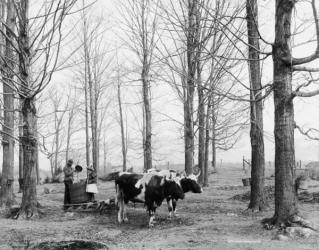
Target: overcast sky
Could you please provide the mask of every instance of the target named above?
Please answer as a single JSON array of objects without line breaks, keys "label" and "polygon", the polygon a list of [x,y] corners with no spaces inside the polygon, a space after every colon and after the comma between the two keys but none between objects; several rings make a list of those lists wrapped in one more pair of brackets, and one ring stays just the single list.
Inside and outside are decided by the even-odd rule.
[{"label": "overcast sky", "polygon": [[[154,157],[155,161],[153,164],[164,164],[169,161],[171,163],[183,163],[184,159],[184,148],[182,136],[182,124],[174,121],[169,121],[168,117],[172,117],[176,120],[182,122],[183,118],[183,111],[181,103],[177,100],[176,95],[170,87],[161,83],[154,86],[152,92],[154,99],[152,105],[154,114],[153,119],[154,137],[153,135]],[[110,44],[111,49],[123,44],[123,41],[118,38],[124,34],[118,29],[120,18],[115,5],[119,2],[116,0],[98,0],[95,6],[90,10],[90,14],[98,16],[103,15],[107,31],[106,42]],[[307,128],[313,127],[319,129],[319,96],[307,99],[295,99],[295,119],[298,125]],[[140,108],[136,105],[141,89],[137,86],[130,86],[122,90],[123,100],[126,104],[126,108],[132,110],[127,112],[128,122],[132,140],[139,141],[138,137],[139,124],[131,113],[140,113]],[[250,146],[249,129],[242,136],[238,143],[230,150],[225,152],[221,150],[217,152],[217,162],[241,162],[243,157],[250,159]],[[271,95],[264,103],[264,124],[266,161],[274,161],[273,110],[273,100]],[[311,141],[303,136],[297,131],[295,131],[295,138],[296,160],[309,161],[319,160],[319,145],[318,141]],[[104,132],[108,134],[108,161],[114,164],[121,164],[120,139],[120,128],[115,118],[110,118],[110,122],[109,129]],[[260,5],[260,23],[262,36],[268,41],[273,42],[274,26],[274,7],[272,1],[259,1]],[[72,82],[73,77],[71,69],[66,71],[56,73],[53,80],[52,85],[63,85],[67,82]],[[129,165],[142,165],[142,159],[138,151],[129,149],[128,156]],[[272,60],[270,58],[264,62],[263,83],[270,81],[272,77]],[[308,55],[313,52],[314,44],[310,45],[300,46],[294,50],[294,56],[299,57]],[[309,6],[297,5],[298,9],[294,14],[302,17],[295,22],[296,25],[311,13]],[[124,46],[120,46],[121,54],[120,62],[126,64],[132,59],[133,54],[128,52]],[[314,29],[309,28],[306,32],[296,38],[295,43],[297,44],[314,36]],[[41,158],[41,167],[49,170],[49,164],[42,155]],[[74,143],[83,140],[83,134],[79,133],[74,139]],[[110,113],[114,113],[117,107],[115,102]],[[75,18],[69,22],[74,22]],[[110,53],[111,56],[115,54]]]}]

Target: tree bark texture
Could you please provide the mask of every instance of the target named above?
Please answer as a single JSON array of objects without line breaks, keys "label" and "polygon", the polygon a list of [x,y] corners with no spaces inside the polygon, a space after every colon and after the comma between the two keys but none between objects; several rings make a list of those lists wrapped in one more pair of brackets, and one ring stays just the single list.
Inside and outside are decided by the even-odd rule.
[{"label": "tree bark texture", "polygon": [[22,117],[23,131],[21,139],[23,151],[23,190],[22,201],[20,209],[16,216],[24,215],[26,217],[31,217],[37,213],[37,204],[36,181],[36,165],[37,157],[36,159],[37,142],[36,119],[36,110],[34,97],[34,93],[29,89],[30,83],[30,62],[31,60],[29,46],[29,27],[28,18],[29,0],[21,0],[19,4],[20,13],[18,39],[21,52],[18,54],[19,58],[19,72],[21,83],[21,92],[20,96],[22,104]]},{"label": "tree bark texture", "polygon": [[197,78],[198,106],[198,156],[198,167],[201,172],[198,180],[202,185],[204,182],[205,175],[206,173],[204,168],[205,162],[205,108],[204,97],[204,93],[201,81],[200,73],[200,71],[201,73],[199,61],[197,64]]},{"label": "tree bark texture", "polygon": [[215,98],[214,94],[212,94],[211,99],[211,118],[212,122],[211,126],[212,134],[211,138],[212,138],[211,142],[212,148],[212,167],[215,171],[216,169],[216,133],[216,124],[217,120],[216,111]]},{"label": "tree bark texture", "polygon": [[[23,153],[23,147],[22,142],[23,141],[19,140],[19,181],[19,191],[17,192],[21,193],[23,189]],[[19,105],[20,109],[19,116],[19,138],[22,138],[23,136],[23,126],[22,128],[23,120],[23,116],[21,111],[22,109],[22,100],[20,99]],[[51,165],[52,167],[52,164]],[[53,174],[52,175],[53,177]]]},{"label": "tree bark texture", "polygon": [[152,133],[151,112],[151,107],[150,98],[151,100],[150,93],[150,83],[148,79],[148,76],[143,73],[142,72],[143,90],[144,109],[145,111],[145,133],[144,150],[145,164],[146,164],[144,168],[147,170],[152,168]]},{"label": "tree bark texture", "polygon": [[208,168],[209,170],[209,152],[210,134],[210,122],[211,104],[211,99],[209,96],[208,100],[205,117],[206,115],[205,126],[205,151],[204,156],[205,158],[203,171],[204,173],[204,179],[203,186],[206,187],[208,186],[208,181],[209,173]]},{"label": "tree bark texture", "polygon": [[261,98],[262,94],[262,88],[260,70],[259,51],[260,47],[259,45],[258,22],[258,13],[257,0],[246,0],[247,22],[248,42],[249,46],[248,50],[249,52],[248,61],[250,81],[250,121],[251,125],[250,129],[251,151],[251,193],[249,207],[250,209],[259,211],[263,209],[265,205],[264,186],[264,172],[265,166],[264,151],[263,128],[263,107],[262,100],[256,101],[256,100]]},{"label": "tree bark texture", "polygon": [[292,99],[292,66],[284,62],[283,57],[291,58],[291,24],[292,12],[294,7],[295,1],[289,0],[284,1],[280,0],[276,0],[275,38],[275,42],[273,46],[274,80],[274,95],[275,117],[275,205],[275,213],[273,219],[274,224],[286,223],[288,219],[298,213],[296,194],[294,188],[294,176],[293,171],[295,160],[294,135],[294,109]]},{"label": "tree bark texture", "polygon": [[23,157],[24,161],[23,164],[24,174],[23,178],[24,182],[23,185],[23,189],[22,202],[20,212],[25,213],[26,217],[31,217],[36,211],[37,206],[37,202],[36,183],[37,183],[36,176],[37,150],[37,146],[36,123],[36,109],[33,98],[25,98],[22,109],[23,121],[23,135],[22,139],[23,149]]},{"label": "tree bark texture", "polygon": [[[56,175],[58,168],[58,158],[59,152],[60,134],[60,126],[62,119],[59,119],[57,114],[58,114],[56,109],[55,113],[55,145],[55,149],[54,166],[54,175]],[[55,108],[57,109],[58,107]]]},{"label": "tree bark texture", "polygon": [[126,142],[125,137],[124,125],[123,114],[122,108],[121,93],[121,86],[118,78],[118,100],[119,110],[120,118],[121,136],[122,149],[123,165],[123,171],[126,171],[127,167],[126,164],[126,160],[127,150],[125,140]]},{"label": "tree bark texture", "polygon": [[70,145],[71,137],[72,122],[74,113],[74,111],[73,106],[72,108],[68,113],[67,135],[66,142],[66,155],[65,162],[67,162],[69,158]]},{"label": "tree bark texture", "polygon": [[186,55],[187,59],[187,69],[186,92],[186,97],[184,101],[184,129],[185,151],[185,170],[187,174],[191,174],[193,170],[194,158],[194,123],[193,118],[194,106],[193,101],[194,103],[195,78],[196,70],[196,8],[197,0],[188,0],[188,24],[186,38],[187,39],[186,43],[187,51]]},{"label": "tree bark texture", "polygon": [[[147,38],[147,33],[143,33],[143,52],[142,71],[141,76],[142,82],[143,100],[145,119],[145,139],[143,144],[144,152],[144,169],[147,170],[152,168],[152,125],[151,102],[151,98],[150,73],[150,69],[149,52]],[[142,17],[143,23],[144,25],[144,17]],[[143,31],[146,28],[142,28]]]},{"label": "tree bark texture", "polygon": [[86,165],[89,166],[90,166],[90,144],[89,125],[89,105],[88,98],[89,100],[88,87],[88,72],[87,68],[89,67],[87,60],[88,55],[87,54],[87,48],[86,41],[87,43],[86,32],[86,25],[84,21],[84,49],[85,57],[84,61],[85,65],[84,74],[84,84],[85,104],[85,124],[86,144]]},{"label": "tree bark texture", "polygon": [[6,10],[7,15],[6,20],[6,24],[8,27],[6,34],[7,38],[5,40],[4,57],[6,60],[3,64],[3,70],[5,75],[5,79],[3,79],[3,106],[4,110],[3,113],[4,119],[2,129],[3,130],[2,137],[3,160],[2,169],[2,177],[0,195],[0,207],[10,207],[12,204],[14,199],[13,196],[13,186],[14,176],[13,172],[14,168],[14,143],[15,145],[14,136],[14,91],[12,82],[14,75],[11,70],[14,66],[15,57],[13,53],[13,49],[10,43],[11,33],[9,30],[14,30],[15,24],[15,13],[14,6],[12,0],[8,0],[6,4]]}]

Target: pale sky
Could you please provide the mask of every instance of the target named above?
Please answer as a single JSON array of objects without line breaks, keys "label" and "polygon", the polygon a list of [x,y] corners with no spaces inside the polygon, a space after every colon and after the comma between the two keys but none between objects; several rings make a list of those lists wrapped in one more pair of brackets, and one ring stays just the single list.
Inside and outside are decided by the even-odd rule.
[{"label": "pale sky", "polygon": [[[164,164],[169,161],[171,163],[183,163],[184,159],[184,146],[182,138],[182,125],[173,121],[168,121],[168,117],[173,117],[174,119],[182,122],[183,112],[182,106],[180,102],[176,100],[176,95],[169,86],[159,83],[154,86],[152,91],[154,99],[152,104],[153,112],[153,126],[154,130],[153,134],[154,158],[155,160],[153,164]],[[295,120],[299,126],[307,128],[313,127],[319,129],[319,97],[295,100]],[[122,43],[118,38],[120,32],[116,26],[119,17],[115,5],[118,1],[106,0],[98,0],[96,7],[91,12],[98,16],[102,13],[103,16],[109,26],[106,39],[112,46],[118,45]],[[123,89],[122,98],[126,105],[128,119],[129,135],[134,144],[141,140],[138,136],[139,124],[131,112],[137,113],[141,111],[139,106],[135,104],[141,88],[135,86],[131,86]],[[109,114],[109,126],[105,133],[107,133],[108,161],[114,164],[121,164],[120,139],[120,128],[114,116],[114,110],[118,110],[115,102]],[[265,144],[266,161],[274,161],[273,112],[273,100],[271,94],[264,104],[264,122]],[[295,138],[296,160],[311,161],[319,161],[319,145],[318,141],[311,141],[303,136],[297,131],[295,131]],[[231,150],[225,152],[221,151],[217,152],[217,162],[241,162],[243,157],[250,159],[250,145],[249,130]],[[260,16],[260,23],[262,36],[268,41],[273,42],[274,16],[274,9],[271,1],[259,1],[261,5],[259,10]],[[56,73],[51,84],[60,85],[65,86],[65,82],[72,82],[72,71],[68,71]],[[129,165],[142,165],[142,157],[136,152],[139,150],[133,150],[129,148],[128,157]],[[270,81],[272,77],[271,57],[264,63],[263,83]],[[314,46],[302,46],[294,50],[295,57],[308,55],[313,52]],[[296,12],[295,15],[307,16],[310,10],[301,5]],[[305,39],[311,38],[312,34],[311,30],[296,39],[296,43]],[[41,168],[49,169],[49,163],[42,154],[40,161],[41,163]],[[128,61],[132,59],[129,52],[125,51],[119,61]],[[78,133],[72,141],[76,143],[84,140],[83,133]]]}]

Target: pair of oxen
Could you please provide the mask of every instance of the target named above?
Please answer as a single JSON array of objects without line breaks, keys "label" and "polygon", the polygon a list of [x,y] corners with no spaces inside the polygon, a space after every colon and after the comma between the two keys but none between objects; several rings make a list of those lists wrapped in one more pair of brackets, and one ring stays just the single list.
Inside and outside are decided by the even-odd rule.
[{"label": "pair of oxen", "polygon": [[116,200],[119,209],[118,214],[118,222],[120,223],[128,221],[126,210],[126,204],[130,201],[135,203],[137,202],[144,203],[149,214],[149,226],[152,227],[154,223],[156,208],[160,206],[165,199],[166,199],[168,205],[169,215],[171,217],[176,215],[176,204],[179,199],[184,199],[186,192],[201,193],[202,189],[198,182],[198,175],[192,174],[191,175],[179,174],[172,170],[164,170],[160,171],[152,169],[146,173],[140,174],[125,172],[119,173],[115,181],[116,191]]}]

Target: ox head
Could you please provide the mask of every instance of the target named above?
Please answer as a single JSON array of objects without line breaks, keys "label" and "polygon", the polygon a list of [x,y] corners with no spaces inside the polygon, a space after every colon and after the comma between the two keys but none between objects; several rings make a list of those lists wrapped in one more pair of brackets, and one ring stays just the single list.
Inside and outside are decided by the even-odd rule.
[{"label": "ox head", "polygon": [[180,182],[172,179],[169,179],[169,180],[164,177],[165,182],[164,184],[166,195],[164,196],[169,196],[174,199],[178,200],[179,199],[184,199],[185,195],[180,183],[178,183]]},{"label": "ox head", "polygon": [[180,181],[183,191],[186,192],[201,193],[203,192],[202,188],[199,184],[198,182],[198,178],[200,174],[200,171],[197,175],[193,174],[187,176],[185,175],[182,177]]}]

